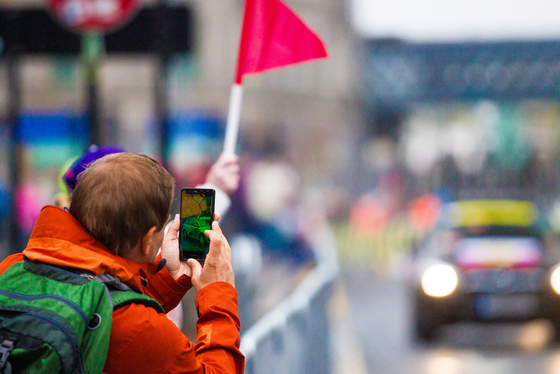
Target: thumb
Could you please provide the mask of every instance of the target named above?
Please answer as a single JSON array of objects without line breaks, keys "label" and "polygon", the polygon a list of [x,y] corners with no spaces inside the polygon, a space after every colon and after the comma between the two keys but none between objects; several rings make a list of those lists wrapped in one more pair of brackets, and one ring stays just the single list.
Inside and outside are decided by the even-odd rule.
[{"label": "thumb", "polygon": [[193,259],[188,259],[187,263],[191,269],[191,280],[194,279],[198,279],[200,276],[202,270],[202,266],[201,265],[197,260]]}]

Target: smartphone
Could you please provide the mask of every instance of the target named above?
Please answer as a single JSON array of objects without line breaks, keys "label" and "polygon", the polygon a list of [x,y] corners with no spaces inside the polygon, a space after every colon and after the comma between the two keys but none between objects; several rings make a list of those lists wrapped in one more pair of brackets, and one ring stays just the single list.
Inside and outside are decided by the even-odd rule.
[{"label": "smartphone", "polygon": [[179,248],[180,250],[180,260],[185,261],[190,258],[200,260],[204,260],[209,250],[209,239],[205,234],[205,230],[210,230],[213,219],[215,202],[215,190],[211,189],[193,188],[183,188],[181,191],[180,216]]}]

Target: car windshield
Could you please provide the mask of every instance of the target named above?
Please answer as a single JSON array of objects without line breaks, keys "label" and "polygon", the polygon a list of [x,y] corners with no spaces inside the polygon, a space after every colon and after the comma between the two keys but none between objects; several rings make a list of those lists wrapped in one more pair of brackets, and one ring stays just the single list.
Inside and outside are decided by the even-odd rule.
[{"label": "car windshield", "polygon": [[459,227],[436,230],[427,237],[421,249],[421,254],[424,255],[448,258],[452,257],[456,247],[459,243],[468,239],[482,240],[484,239],[495,240],[499,239],[506,240],[510,239],[514,240],[529,239],[538,244],[538,248],[542,248],[542,235],[536,227],[502,226],[475,226],[471,227]]},{"label": "car windshield", "polygon": [[490,236],[497,237],[526,237],[539,238],[540,234],[536,227],[514,226],[474,226],[472,227],[459,227],[456,229],[461,236],[466,237],[486,237]]}]

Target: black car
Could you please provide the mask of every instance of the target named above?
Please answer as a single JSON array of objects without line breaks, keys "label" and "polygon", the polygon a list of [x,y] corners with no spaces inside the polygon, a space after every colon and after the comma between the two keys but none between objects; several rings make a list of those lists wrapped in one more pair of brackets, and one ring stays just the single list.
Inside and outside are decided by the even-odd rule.
[{"label": "black car", "polygon": [[434,338],[437,330],[441,325],[467,320],[483,322],[513,321],[525,321],[542,318],[550,319],[560,337],[560,260],[556,243],[547,237],[547,232],[540,223],[537,207],[529,201],[509,200],[467,200],[453,202],[445,205],[436,228],[415,248],[413,267],[410,284],[413,297],[414,331],[417,338],[422,341],[428,341]]}]

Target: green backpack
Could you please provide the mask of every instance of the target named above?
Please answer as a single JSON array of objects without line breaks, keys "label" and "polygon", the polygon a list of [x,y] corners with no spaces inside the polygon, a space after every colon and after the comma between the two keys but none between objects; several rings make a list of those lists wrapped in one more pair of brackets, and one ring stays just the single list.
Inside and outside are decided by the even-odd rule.
[{"label": "green backpack", "polygon": [[113,310],[132,303],[143,304],[164,313],[160,304],[152,298],[133,291],[113,276],[106,274],[94,276],[84,271],[54,267],[43,263],[33,262],[26,259],[9,267],[0,277],[0,373],[102,373],[105,363],[108,350]]}]

